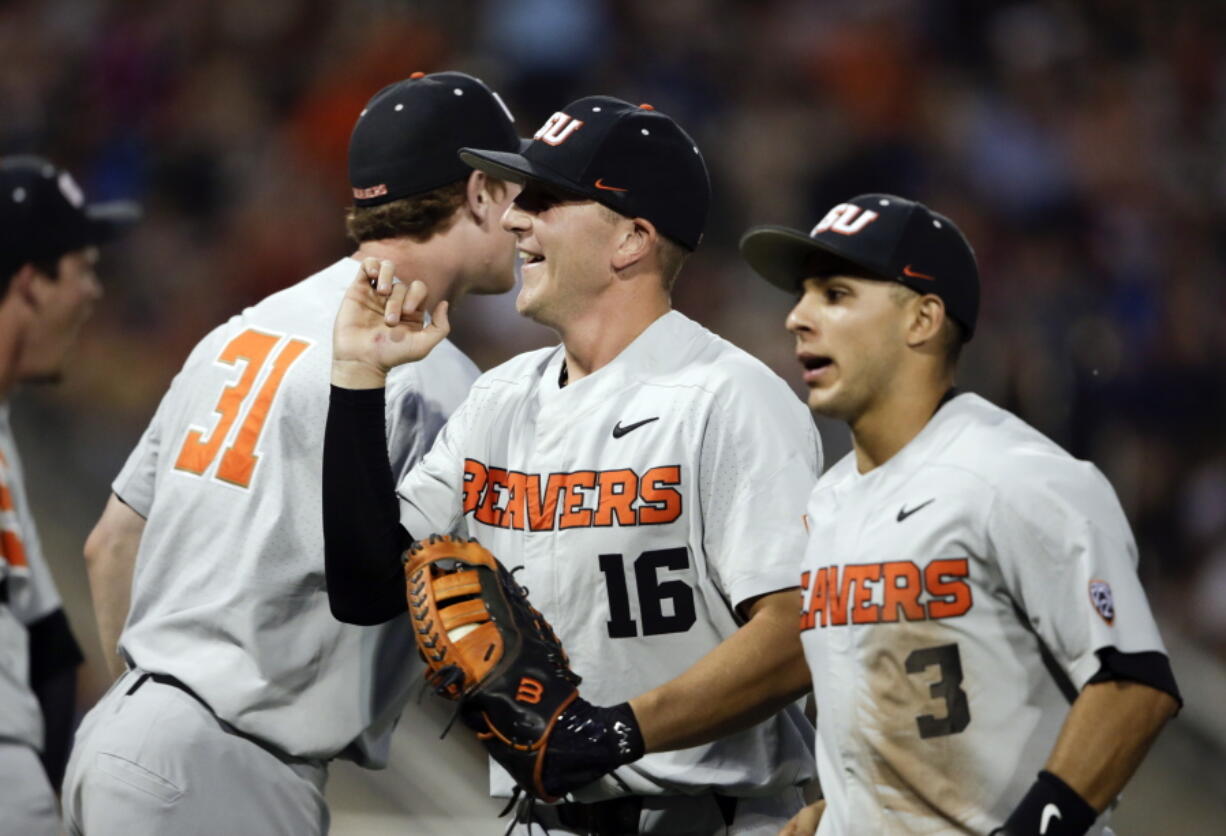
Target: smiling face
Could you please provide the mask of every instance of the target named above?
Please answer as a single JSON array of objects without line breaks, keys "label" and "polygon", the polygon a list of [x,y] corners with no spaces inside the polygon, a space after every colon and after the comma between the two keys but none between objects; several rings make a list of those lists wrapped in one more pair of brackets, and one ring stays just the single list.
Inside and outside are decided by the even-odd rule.
[{"label": "smiling face", "polygon": [[542,324],[556,328],[587,308],[591,300],[602,292],[611,280],[610,262],[615,245],[616,228],[600,205],[587,199],[568,195],[539,183],[529,181],[503,216],[502,225],[516,236],[521,257],[523,283],[516,301],[517,311]]},{"label": "smiling face", "polygon": [[838,275],[805,279],[799,300],[787,317],[786,326],[795,337],[797,357],[804,369],[803,378],[809,390],[808,403],[814,413],[852,423],[871,408],[881,393],[888,391],[907,352],[908,307],[898,302],[894,284],[886,281]]},{"label": "smiling face", "polygon": [[103,291],[95,273],[97,250],[92,247],[63,255],[58,261],[58,276],[54,277],[38,274],[30,287],[35,301],[35,316],[22,349],[17,377],[24,382],[54,382],[61,378],[70,351],[75,343],[81,327],[92,314],[95,302],[101,298]]}]

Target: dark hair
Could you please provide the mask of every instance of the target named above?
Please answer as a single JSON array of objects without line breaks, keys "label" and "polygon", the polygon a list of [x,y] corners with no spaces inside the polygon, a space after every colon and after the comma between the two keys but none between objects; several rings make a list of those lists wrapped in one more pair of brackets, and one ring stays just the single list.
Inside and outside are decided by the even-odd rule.
[{"label": "dark hair", "polygon": [[51,256],[38,258],[20,258],[16,260],[6,260],[0,264],[0,299],[7,291],[11,280],[24,265],[29,264],[36,270],[54,280],[59,278],[59,264],[60,256]]}]

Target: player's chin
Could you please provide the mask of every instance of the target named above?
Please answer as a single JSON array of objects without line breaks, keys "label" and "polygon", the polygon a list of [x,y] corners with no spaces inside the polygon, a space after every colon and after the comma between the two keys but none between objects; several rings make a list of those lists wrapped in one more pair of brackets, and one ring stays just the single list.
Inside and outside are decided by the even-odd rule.
[{"label": "player's chin", "polygon": [[841,407],[840,386],[836,383],[828,383],[824,385],[812,385],[809,390],[807,398],[807,404],[813,413],[824,417],[841,418],[845,410]]},{"label": "player's chin", "polygon": [[539,307],[536,296],[526,282],[521,288],[516,298],[516,309],[519,314],[526,317],[534,318]]}]

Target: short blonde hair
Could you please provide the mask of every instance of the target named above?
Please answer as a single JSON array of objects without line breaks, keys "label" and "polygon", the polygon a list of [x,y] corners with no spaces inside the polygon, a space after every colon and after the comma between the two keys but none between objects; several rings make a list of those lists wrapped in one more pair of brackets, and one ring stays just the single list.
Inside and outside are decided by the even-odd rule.
[{"label": "short blonde hair", "polygon": [[[656,259],[665,289],[671,293],[680,271],[690,254],[689,250],[682,245],[665,235],[659,234],[657,238]],[[605,205],[598,203],[604,217],[611,223],[615,223],[627,217]]]}]

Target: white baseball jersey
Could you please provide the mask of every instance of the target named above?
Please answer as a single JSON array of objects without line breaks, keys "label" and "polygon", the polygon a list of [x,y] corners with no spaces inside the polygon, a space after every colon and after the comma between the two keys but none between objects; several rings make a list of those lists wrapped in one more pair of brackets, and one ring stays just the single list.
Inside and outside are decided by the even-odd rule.
[{"label": "white baseball jersey", "polygon": [[[558,383],[565,352],[560,346],[521,355],[482,376],[426,457],[399,485],[402,524],[417,537],[450,530],[476,537],[509,567],[524,566],[516,576],[562,640],[588,700],[601,704],[617,704],[676,677],[739,628],[734,607],[758,595],[795,587],[804,540],[802,513],[822,456],[817,435],[809,414],[786,385],[760,362],[675,311],[656,320],[607,366],[562,388]],[[714,786],[729,794],[768,794],[812,776],[810,726],[793,707],[749,730],[704,747],[650,755],[577,794],[585,802],[612,795],[695,793]],[[494,795],[510,794],[511,778],[495,766],[490,783]]]},{"label": "white baseball jersey", "polygon": [[[120,640],[121,654],[141,669],[174,676],[200,695],[220,718],[292,755],[314,758],[346,757],[371,766],[385,762],[388,735],[420,668],[406,617],[374,628],[341,624],[330,613],[325,584],[320,466],[329,396],[332,327],[344,292],[357,274],[359,262],[345,259],[298,284],[273,295],[214,330],[197,345],[167,392],[146,432],[113,485],[114,493],[147,520],[135,569],[130,613]],[[401,474],[423,454],[478,372],[454,345],[444,342],[425,361],[395,370],[388,381],[388,434],[393,473]]]},{"label": "white baseball jersey", "polygon": [[851,453],[821,478],[809,503],[810,536],[804,564],[802,637],[818,703],[818,770],[828,804],[819,836],[870,833],[985,833],[1003,822],[1042,770],[1065,719],[1070,700],[1101,667],[1096,651],[1110,647],[1126,653],[1165,651],[1135,571],[1138,551],[1111,485],[1093,465],[1077,460],[1018,418],[972,394],[961,394],[944,405],[912,441],[882,466],[861,475]]},{"label": "white baseball jersey", "polygon": [[0,605],[0,738],[25,743],[41,751],[43,743],[43,722],[41,710],[29,684],[28,634],[26,627],[61,608],[62,604],[44,558],[25,492],[21,464],[11,430],[8,402],[0,402],[0,579],[7,578],[9,603]]}]

